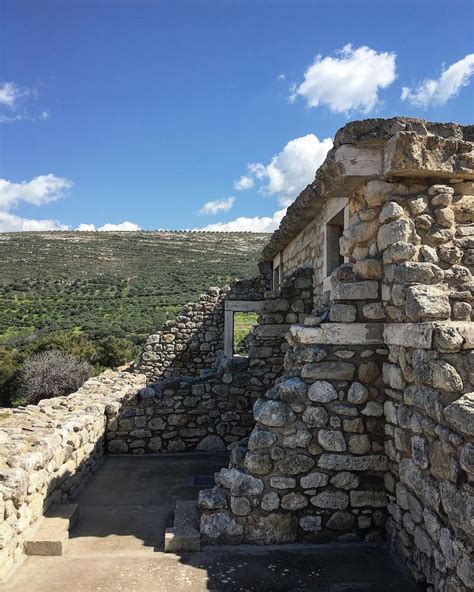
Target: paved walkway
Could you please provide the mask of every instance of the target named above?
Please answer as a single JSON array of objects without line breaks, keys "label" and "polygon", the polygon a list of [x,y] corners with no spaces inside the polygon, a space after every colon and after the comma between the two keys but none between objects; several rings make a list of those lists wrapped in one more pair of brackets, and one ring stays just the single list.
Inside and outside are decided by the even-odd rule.
[{"label": "paved walkway", "polygon": [[200,592],[204,591],[247,592],[313,591],[322,592],[416,592],[416,588],[385,548],[368,545],[348,545],[214,548],[191,554],[175,555],[162,553],[165,527],[171,526],[176,499],[195,499],[199,490],[198,483],[205,487],[205,480],[228,462],[224,455],[183,455],[107,457],[101,469],[93,476],[79,497],[80,517],[71,534],[66,557],[29,557],[6,586],[5,592]]}]

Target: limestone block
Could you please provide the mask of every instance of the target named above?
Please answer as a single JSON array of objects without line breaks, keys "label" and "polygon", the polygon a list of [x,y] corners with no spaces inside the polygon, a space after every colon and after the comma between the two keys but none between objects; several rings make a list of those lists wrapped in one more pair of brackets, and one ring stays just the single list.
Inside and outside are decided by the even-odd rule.
[{"label": "limestone block", "polygon": [[326,410],[322,407],[308,407],[304,412],[302,416],[303,421],[309,428],[323,427],[327,425],[328,419],[328,414]]},{"label": "limestone block", "polygon": [[314,466],[315,462],[313,458],[307,455],[303,454],[295,454],[295,455],[286,457],[286,458],[278,462],[276,467],[279,472],[285,476],[292,476],[304,473],[306,473]]},{"label": "limestone block", "polygon": [[331,322],[336,322],[351,323],[356,320],[357,311],[356,307],[352,305],[348,305],[342,304],[337,303],[332,305],[330,309],[330,315],[329,317]]},{"label": "limestone block", "polygon": [[317,437],[318,441],[322,448],[329,451],[338,452],[342,452],[346,450],[346,445],[344,437],[342,431],[322,429],[318,431]]},{"label": "limestone block", "polygon": [[313,489],[325,486],[328,482],[328,475],[324,473],[318,472],[313,472],[300,478],[300,486],[304,489]]},{"label": "limestone block", "polygon": [[376,299],[378,296],[378,282],[373,280],[368,280],[366,281],[348,283],[340,282],[335,281],[330,294],[331,301],[346,300],[365,300]]},{"label": "limestone block", "polygon": [[296,539],[297,527],[298,523],[297,518],[294,514],[288,512],[284,513],[279,513],[275,512],[265,516],[261,516],[250,514],[248,520],[246,531],[246,538],[250,543],[267,544],[279,544],[292,542]]},{"label": "limestone block", "polygon": [[408,286],[406,292],[406,297],[405,312],[408,318],[413,321],[423,321],[449,319],[451,313],[451,309],[449,301],[448,294],[439,288],[424,286]]},{"label": "limestone block", "polygon": [[268,400],[258,399],[254,406],[254,417],[256,421],[266,426],[273,427],[281,427],[294,422],[296,418],[295,415],[289,406],[282,402]]},{"label": "limestone block", "polygon": [[466,393],[447,407],[444,410],[444,415],[451,425],[453,426],[463,434],[470,436],[474,436],[474,423],[473,419],[474,415],[474,393]]},{"label": "limestone block", "polygon": [[294,511],[305,507],[308,505],[308,501],[306,497],[302,493],[298,492],[291,492],[284,495],[281,500],[281,507],[286,510]]},{"label": "limestone block", "polygon": [[463,382],[461,377],[455,368],[447,362],[443,360],[436,360],[433,364],[433,373],[432,378],[434,388],[452,392],[460,392],[463,388]]},{"label": "limestone block", "polygon": [[406,188],[402,185],[389,183],[377,180],[371,180],[366,185],[364,193],[364,197],[369,207],[376,207],[381,205],[387,201],[388,197],[392,194],[402,194],[406,192]]},{"label": "limestone block", "polygon": [[[306,345],[315,344],[324,345],[328,344],[333,345],[359,345],[362,343],[369,345],[381,345],[384,343],[382,335],[383,329],[383,324],[379,323],[325,323],[317,327],[309,327],[302,325],[295,325],[291,326],[288,337],[290,344],[299,344]],[[328,355],[324,351],[324,356],[318,356],[317,362],[323,359]],[[303,359],[301,361],[311,361]]]},{"label": "limestone block", "polygon": [[410,223],[407,219],[399,219],[380,226],[377,237],[377,244],[379,251],[382,251],[394,243],[401,242],[409,242],[412,232],[412,227]]},{"label": "limestone block", "polygon": [[443,271],[436,265],[432,263],[408,261],[406,261],[396,266],[394,278],[395,283],[402,284],[435,284],[441,282],[444,276]]},{"label": "limestone block", "polygon": [[302,369],[301,376],[308,379],[321,380],[327,379],[331,380],[352,380],[355,372],[355,366],[348,362],[338,361],[336,362],[325,362],[305,364]]},{"label": "limestone block", "polygon": [[202,514],[200,522],[200,532],[204,540],[212,544],[221,543],[225,543],[234,544],[239,541],[243,533],[243,528],[229,512],[219,511],[209,514]]},{"label": "limestone block", "polygon": [[318,494],[310,499],[312,505],[322,508],[327,509],[339,510],[343,510],[348,507],[349,503],[349,498],[347,494],[342,492],[334,492],[326,491]]},{"label": "limestone block", "polygon": [[474,195],[464,195],[462,196],[456,195],[451,206],[452,210],[454,214],[457,223],[474,223]]},{"label": "limestone block", "polygon": [[326,403],[334,400],[338,398],[338,394],[334,386],[330,383],[326,381],[319,381],[319,380],[310,385],[308,392],[308,396],[311,401],[321,403]]},{"label": "limestone block", "polygon": [[385,455],[373,455],[359,456],[324,453],[320,457],[318,463],[318,467],[338,471],[366,471],[370,470],[377,471],[383,471],[387,469],[387,459]]},{"label": "limestone block", "polygon": [[379,220],[382,224],[396,220],[404,216],[404,211],[403,207],[398,204],[399,203],[393,201],[389,201],[384,204],[382,208],[381,212],[379,216]]}]

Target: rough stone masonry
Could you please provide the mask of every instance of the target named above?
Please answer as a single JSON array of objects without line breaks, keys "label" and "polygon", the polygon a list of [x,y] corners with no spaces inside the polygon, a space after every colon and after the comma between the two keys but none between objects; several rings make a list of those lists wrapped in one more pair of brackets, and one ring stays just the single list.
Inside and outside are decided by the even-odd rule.
[{"label": "rough stone masonry", "polygon": [[[212,288],[148,340],[140,362],[131,374],[108,375],[63,400],[46,401],[15,413],[0,430],[0,437],[9,443],[0,471],[2,534],[0,549],[0,570],[7,571],[21,557],[23,532],[38,518],[51,499],[67,499],[69,486],[76,487],[105,448],[108,453],[167,453],[185,450],[231,450],[231,463],[217,474],[215,488],[200,493],[201,540],[209,544],[388,540],[418,581],[439,592],[465,592],[474,588],[472,545],[474,530],[474,331],[472,322],[474,254],[474,127],[395,117],[349,123],[336,134],[334,145],[312,182],[294,201],[263,253],[259,276],[224,289]],[[252,330],[248,359],[225,356],[226,318],[243,303],[253,303],[259,310],[259,324]],[[73,432],[64,431],[63,414],[85,405],[85,393],[95,401],[86,411],[87,423],[67,422]],[[46,436],[56,443],[55,454],[44,444]],[[20,443],[18,455],[10,453]]]}]

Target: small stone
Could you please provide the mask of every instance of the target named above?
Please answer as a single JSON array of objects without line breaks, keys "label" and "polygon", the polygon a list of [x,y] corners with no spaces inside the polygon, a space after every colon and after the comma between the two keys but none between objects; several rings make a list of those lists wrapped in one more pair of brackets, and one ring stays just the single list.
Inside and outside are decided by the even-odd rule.
[{"label": "small stone", "polygon": [[355,516],[348,512],[337,511],[330,517],[326,524],[326,527],[332,530],[343,531],[350,531],[354,524],[355,520]]},{"label": "small stone", "polygon": [[327,474],[319,472],[313,472],[300,478],[300,484],[303,489],[312,489],[322,487],[326,485],[328,481],[328,477]]},{"label": "small stone", "polygon": [[315,461],[312,457],[302,454],[297,454],[295,455],[286,457],[286,458],[278,462],[277,466],[277,470],[284,475],[296,475],[308,472],[314,465]]},{"label": "small stone", "polygon": [[370,440],[368,436],[364,434],[360,435],[351,435],[348,440],[349,448],[350,452],[354,454],[365,454],[369,452],[371,448]]},{"label": "small stone", "polygon": [[296,418],[293,412],[289,406],[282,402],[268,400],[258,399],[254,406],[254,417],[256,421],[264,425],[272,427],[282,427],[294,422]]},{"label": "small stone", "polygon": [[298,448],[296,447],[306,448],[310,443],[312,438],[312,434],[307,430],[297,430],[296,433],[290,436],[285,436],[283,440],[283,446],[286,448]]},{"label": "small stone", "polygon": [[341,510],[345,509],[349,504],[349,499],[347,494],[340,492],[332,492],[326,491],[318,494],[310,499],[312,505],[322,508],[328,509]]},{"label": "small stone", "polygon": [[342,452],[346,450],[346,445],[344,437],[342,431],[320,429],[317,436],[319,444],[326,450],[337,452]]},{"label": "small stone", "polygon": [[262,499],[261,506],[265,511],[272,511],[278,508],[280,504],[280,498],[276,492],[269,492],[264,495]]},{"label": "small stone", "polygon": [[383,256],[383,260],[385,264],[390,264],[396,262],[401,262],[406,261],[411,259],[415,256],[416,252],[416,248],[412,243],[402,242],[395,242],[389,246],[384,252]]},{"label": "small stone", "polygon": [[442,320],[449,319],[451,311],[448,294],[439,288],[424,286],[408,286],[406,290],[406,297],[405,312],[408,318],[413,321],[419,321]]},{"label": "small stone", "polygon": [[331,485],[338,489],[348,490],[357,488],[359,484],[359,478],[351,472],[343,471],[333,476],[330,480]]},{"label": "small stone", "polygon": [[474,475],[474,443],[468,443],[461,449],[460,460],[460,465],[465,471],[471,475]]},{"label": "small stone", "polygon": [[220,487],[215,487],[212,489],[207,489],[199,491],[198,500],[198,505],[201,510],[208,511],[220,510],[227,509],[228,504],[226,496],[224,490]]},{"label": "small stone", "polygon": [[463,382],[461,377],[453,366],[444,360],[435,360],[433,367],[433,387],[450,392],[460,392],[463,388]]},{"label": "small stone", "polygon": [[276,434],[272,432],[260,429],[257,425],[254,429],[250,435],[248,443],[248,447],[250,451],[254,452],[260,450],[269,448],[276,442],[277,438]]},{"label": "small stone", "polygon": [[383,414],[383,405],[380,403],[372,401],[369,401],[362,411],[361,410],[362,415],[368,416],[371,417],[381,417]]},{"label": "small stone", "polygon": [[404,214],[404,209],[396,202],[390,201],[392,202],[386,202],[383,206],[381,212],[379,216],[379,221],[383,224],[401,218]]},{"label": "small stone", "polygon": [[409,242],[412,232],[412,228],[408,220],[404,219],[399,219],[380,226],[378,231],[377,242],[378,249],[382,251],[394,243],[399,242]]},{"label": "small stone", "polygon": [[385,507],[387,504],[387,497],[384,491],[363,491],[357,490],[350,492],[350,501],[352,506],[357,508],[362,507]]},{"label": "small stone", "polygon": [[245,468],[252,474],[257,475],[265,475],[271,472],[273,465],[271,460],[270,455],[263,453],[257,453],[247,452],[244,463]]},{"label": "small stone", "polygon": [[465,302],[455,302],[453,305],[453,316],[455,320],[470,321],[472,312],[472,307],[469,303]]},{"label": "small stone", "polygon": [[355,372],[355,366],[351,363],[340,361],[336,362],[325,362],[305,364],[302,369],[301,376],[304,378],[318,380],[318,379],[341,380],[352,380]]},{"label": "small stone", "polygon": [[380,320],[385,318],[385,312],[382,303],[376,302],[378,303],[370,303],[363,306],[363,316],[370,320]]},{"label": "small stone", "polygon": [[226,447],[223,441],[219,436],[215,435],[208,435],[200,441],[196,447],[196,450],[201,451],[210,452],[214,452],[225,451]]},{"label": "small stone", "polygon": [[312,428],[319,427],[323,427],[327,425],[328,419],[328,413],[324,408],[320,407],[308,407],[304,412],[302,416],[302,420],[308,427]]},{"label": "small stone", "polygon": [[263,482],[262,480],[242,472],[234,468],[230,469],[222,469],[218,474],[218,481],[221,485],[230,490],[232,495],[236,496],[247,495],[260,495],[263,491]]},{"label": "small stone", "polygon": [[380,279],[382,276],[382,262],[377,259],[371,258],[357,261],[354,268],[358,276],[363,279]]},{"label": "small stone", "polygon": [[374,362],[366,362],[359,365],[358,372],[358,377],[359,381],[365,384],[370,384],[374,383],[379,376],[380,372],[378,364]]},{"label": "small stone", "polygon": [[443,208],[436,209],[436,217],[439,224],[444,227],[449,228],[455,225],[455,218],[453,210],[448,207]]},{"label": "small stone", "polygon": [[357,312],[356,307],[352,305],[349,305],[336,303],[331,305],[330,312],[330,322],[348,322],[350,323],[355,321]]},{"label": "small stone", "polygon": [[325,403],[332,401],[338,398],[337,392],[334,386],[330,383],[326,381],[316,381],[309,387],[308,394],[309,399],[314,402]]},{"label": "small stone", "polygon": [[423,468],[428,468],[428,460],[429,450],[428,441],[422,436],[415,436],[411,438],[411,452],[413,460],[418,467]]},{"label": "small stone", "polygon": [[470,436],[474,436],[474,423],[472,419],[474,416],[474,393],[465,393],[465,394],[452,403],[444,409],[444,415],[453,426],[463,434]]},{"label": "small stone", "polygon": [[277,489],[292,489],[296,487],[296,479],[289,477],[271,477],[270,482],[270,487]]},{"label": "small stone", "polygon": [[201,535],[204,540],[212,541],[214,543],[234,543],[239,540],[243,533],[243,528],[229,512],[220,511],[201,515],[200,529]]},{"label": "small stone", "polygon": [[299,520],[299,524],[302,529],[307,532],[316,532],[321,530],[322,524],[322,518],[319,516],[304,516]]},{"label": "small stone", "polygon": [[350,403],[355,404],[360,404],[364,402],[368,399],[369,393],[367,388],[362,384],[358,382],[353,382],[350,387],[347,394],[347,398]]},{"label": "small stone", "polygon": [[244,516],[249,514],[251,510],[251,505],[247,498],[243,497],[236,497],[232,496],[231,499],[231,509],[234,514],[238,516]]},{"label": "small stone", "polygon": [[281,400],[289,404],[300,404],[306,401],[307,384],[299,378],[290,378],[280,383],[277,387],[278,393]]},{"label": "small stone", "polygon": [[281,500],[281,508],[288,510],[295,510],[303,508],[308,505],[308,501],[305,496],[301,493],[297,492],[292,492],[284,495]]}]

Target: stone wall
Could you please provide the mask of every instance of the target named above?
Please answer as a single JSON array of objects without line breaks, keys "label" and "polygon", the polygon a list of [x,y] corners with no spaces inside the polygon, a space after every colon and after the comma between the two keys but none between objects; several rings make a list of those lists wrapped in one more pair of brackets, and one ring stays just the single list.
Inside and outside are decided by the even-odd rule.
[{"label": "stone wall", "polygon": [[162,378],[174,378],[182,375],[200,377],[215,366],[224,349],[223,335],[224,329],[224,299],[257,301],[263,299],[263,293],[269,289],[271,278],[270,266],[262,263],[259,277],[239,281],[222,289],[214,287],[209,288],[197,302],[187,304],[176,318],[166,322],[162,330],[149,336],[136,371],[145,374],[150,383]]},{"label": "stone wall", "polygon": [[[287,345],[284,338],[292,322],[301,321],[312,310],[311,270],[302,270],[287,279],[280,292],[265,292],[261,316],[249,339],[249,358],[226,359],[219,350],[217,362],[198,377],[194,375],[194,362],[189,376],[183,358],[175,370],[173,358],[168,361],[163,351],[161,356],[173,378],[163,378],[151,383],[147,387],[125,399],[111,414],[107,427],[107,450],[112,453],[132,452],[136,454],[193,450],[223,450],[249,434],[253,426],[252,406],[256,399],[269,388],[283,371],[283,360]],[[259,293],[254,287],[264,283],[257,279],[237,283],[231,290],[219,293],[217,304],[201,322],[208,333],[212,333],[214,344],[223,344],[223,313],[225,300],[256,300]],[[179,329],[179,323],[172,322],[169,327]],[[189,305],[190,311],[199,310]],[[217,319],[218,325],[211,324]]]},{"label": "stone wall", "polygon": [[23,545],[26,533],[53,503],[64,503],[74,495],[90,473],[96,469],[104,453],[105,411],[117,404],[130,392],[135,392],[145,385],[145,377],[121,372],[107,371],[96,377],[89,379],[77,392],[68,396],[42,400],[39,404],[6,411],[0,419],[0,582],[23,556]]}]

